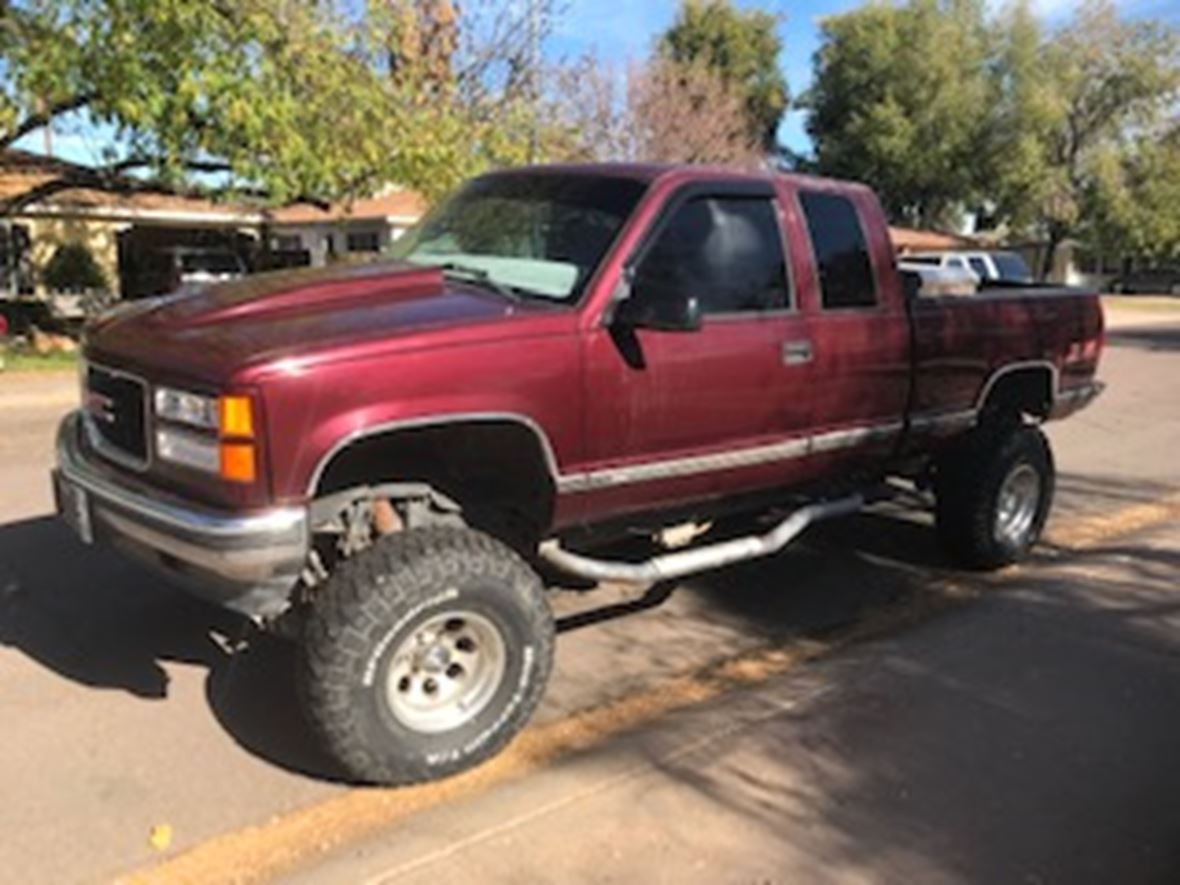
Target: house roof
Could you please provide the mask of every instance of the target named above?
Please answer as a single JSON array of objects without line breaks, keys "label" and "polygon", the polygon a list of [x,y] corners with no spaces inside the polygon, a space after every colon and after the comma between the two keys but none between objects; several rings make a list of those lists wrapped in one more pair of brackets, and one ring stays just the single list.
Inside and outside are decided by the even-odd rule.
[{"label": "house roof", "polygon": [[934,250],[950,250],[970,248],[976,245],[972,238],[934,231],[892,226],[888,229],[895,248],[899,252]]},{"label": "house roof", "polygon": [[326,209],[307,203],[299,203],[275,209],[267,213],[269,222],[280,225],[311,224],[329,222],[366,220],[383,220],[394,219],[414,222],[426,211],[426,202],[421,195],[413,191],[392,188],[374,197],[358,199],[350,202],[336,204]]},{"label": "house roof", "polygon": [[[38,215],[80,214],[103,218],[138,217],[256,223],[262,219],[257,207],[241,204],[217,203],[202,197],[165,190],[128,178],[125,188],[72,187],[54,191],[22,208],[17,214]],[[93,175],[93,170],[76,164],[15,149],[6,149],[0,155],[0,202],[11,200],[52,181],[73,174],[81,176]]]},{"label": "house roof", "polygon": [[[88,217],[245,224],[253,225],[268,222],[280,225],[360,220],[397,220],[414,223],[425,211],[427,202],[416,192],[391,188],[373,197],[334,205],[326,209],[307,203],[295,204],[267,211],[248,203],[217,202],[198,196],[170,191],[131,179],[126,179],[127,188],[73,187],[54,192],[24,207],[18,214],[33,215],[84,215]],[[61,160],[15,149],[0,151],[0,203],[18,197],[41,185],[70,174],[93,177],[93,170]]]}]

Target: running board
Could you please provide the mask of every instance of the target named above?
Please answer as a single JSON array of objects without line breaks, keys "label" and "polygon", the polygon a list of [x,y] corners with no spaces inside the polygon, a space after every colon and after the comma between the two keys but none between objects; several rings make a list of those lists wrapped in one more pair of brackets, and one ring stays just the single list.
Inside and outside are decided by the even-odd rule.
[{"label": "running board", "polygon": [[652,583],[669,580],[734,563],[776,554],[815,522],[852,514],[860,510],[866,502],[865,497],[858,494],[835,500],[807,505],[794,512],[769,533],[759,536],[750,536],[655,557],[640,563],[630,563],[595,559],[564,550],[556,539],[542,544],[538,553],[546,562],[573,576],[598,581],[617,581],[633,583]]}]

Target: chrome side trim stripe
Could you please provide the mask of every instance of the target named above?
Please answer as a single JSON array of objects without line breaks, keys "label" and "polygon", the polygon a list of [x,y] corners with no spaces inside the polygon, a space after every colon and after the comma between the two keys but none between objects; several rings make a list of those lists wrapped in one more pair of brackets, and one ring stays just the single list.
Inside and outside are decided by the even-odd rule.
[{"label": "chrome side trim stripe", "polygon": [[[498,421],[514,422],[527,428],[536,436],[557,490],[563,494],[584,492],[619,486],[750,467],[840,450],[887,439],[903,432],[905,422],[895,421],[864,427],[846,428],[745,449],[656,461],[577,473],[560,473],[554,452],[544,431],[533,419],[517,413],[461,413],[431,418],[404,420],[363,428],[338,441],[319,461],[308,484],[308,494],[312,497],[320,479],[333,457],[358,440],[385,432],[452,423]],[[978,412],[970,410],[917,416],[911,422],[912,428],[925,432],[935,430],[951,431],[971,426]]]},{"label": "chrome side trim stripe", "polygon": [[[767,445],[733,451],[624,466],[561,476],[557,487],[561,493],[578,493],[644,482],[677,478],[756,466],[850,448],[891,438],[902,432],[904,423],[896,421],[865,427],[842,429]],[[947,416],[931,416],[927,419],[933,427],[947,418],[961,422],[963,412]],[[974,420],[974,412],[970,412],[970,420]]]}]

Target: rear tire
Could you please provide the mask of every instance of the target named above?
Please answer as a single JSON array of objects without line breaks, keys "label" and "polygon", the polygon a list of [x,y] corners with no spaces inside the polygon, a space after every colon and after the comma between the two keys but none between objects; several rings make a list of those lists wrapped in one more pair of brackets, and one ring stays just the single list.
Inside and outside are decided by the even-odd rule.
[{"label": "rear tire", "polygon": [[340,565],[317,596],[307,617],[298,668],[299,688],[307,718],[326,750],[355,780],[399,786],[434,779],[470,768],[498,753],[526,723],[541,698],[552,667],[555,625],[537,576],[518,555],[497,540],[468,529],[426,528],[389,535]]},{"label": "rear tire", "polygon": [[941,543],[959,563],[977,569],[996,569],[1023,558],[1039,538],[1051,506],[1055,480],[1054,462],[1047,438],[1037,427],[996,424],[978,429],[940,458],[935,472],[936,524]]}]

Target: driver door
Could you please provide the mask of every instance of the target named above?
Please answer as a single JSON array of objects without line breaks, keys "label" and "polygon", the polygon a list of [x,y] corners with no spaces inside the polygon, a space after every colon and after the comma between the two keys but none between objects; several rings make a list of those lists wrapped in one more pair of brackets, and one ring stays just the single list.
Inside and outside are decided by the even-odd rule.
[{"label": "driver door", "polygon": [[696,298],[701,316],[698,328],[677,330],[613,323],[591,332],[585,341],[587,452],[591,459],[584,513],[590,519],[599,508],[615,512],[672,506],[766,482],[747,467],[726,468],[781,440],[784,424],[804,427],[809,417],[805,395],[788,404],[778,400],[784,371],[802,379],[809,366],[784,359],[784,346],[803,325],[793,308],[777,200],[770,185],[729,184],[714,186],[692,185],[675,195],[628,264],[634,306],[626,315],[685,316],[684,301]]}]

